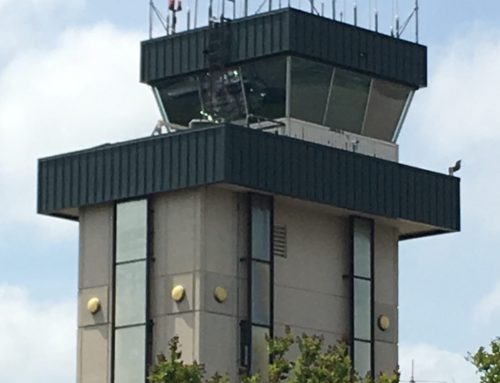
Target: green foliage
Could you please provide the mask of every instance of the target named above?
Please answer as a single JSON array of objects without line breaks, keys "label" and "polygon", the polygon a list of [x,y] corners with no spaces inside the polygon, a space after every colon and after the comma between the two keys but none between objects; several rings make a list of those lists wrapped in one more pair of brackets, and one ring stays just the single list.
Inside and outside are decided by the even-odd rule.
[{"label": "green foliage", "polygon": [[152,373],[148,379],[151,383],[229,383],[229,379],[218,374],[207,380],[204,379],[205,371],[204,366],[195,362],[192,364],[185,364],[182,360],[182,353],[180,350],[179,337],[174,337],[169,343],[169,350],[170,354],[168,360],[162,353],[158,357],[158,362],[154,368]]},{"label": "green foliage", "polygon": [[491,342],[490,346],[492,351],[487,351],[484,347],[480,347],[478,351],[474,354],[469,354],[468,359],[471,363],[475,365],[479,374],[481,379],[480,382],[483,383],[500,383],[500,337]]},{"label": "green foliage", "polygon": [[[268,369],[268,379],[265,380],[271,383],[399,383],[399,377],[397,373],[392,376],[382,375],[374,381],[370,377],[363,378],[358,376],[353,370],[347,345],[341,343],[335,346],[325,347],[324,338],[319,336],[310,336],[305,334],[295,338],[287,328],[283,337],[267,338],[268,349],[271,362]],[[206,380],[204,366],[197,363],[187,365],[182,362],[179,347],[179,340],[176,336],[169,342],[170,355],[168,359],[161,355],[159,356],[158,363],[149,379],[151,383],[230,383],[227,376],[216,375],[210,379]],[[241,377],[241,383],[262,383],[263,379],[260,374]],[[295,345],[298,352],[298,357],[291,360],[287,357]]]},{"label": "green foliage", "polygon": [[[340,343],[334,346],[325,347],[324,338],[316,335],[311,336],[304,334],[299,337],[293,337],[289,329],[286,329],[285,336],[281,338],[268,339],[268,347],[272,362],[269,367],[269,383],[278,383],[282,382],[291,383],[373,383],[371,378],[360,378],[353,370],[348,348],[346,344]],[[396,374],[392,376],[382,375],[374,382],[379,383],[398,383],[400,377]],[[299,355],[295,360],[288,360],[286,356],[294,345],[298,347]]]}]

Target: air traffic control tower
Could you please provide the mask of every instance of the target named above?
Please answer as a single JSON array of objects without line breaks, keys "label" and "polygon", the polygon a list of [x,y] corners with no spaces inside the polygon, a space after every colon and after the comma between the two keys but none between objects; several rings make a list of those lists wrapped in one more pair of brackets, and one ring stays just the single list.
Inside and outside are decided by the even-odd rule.
[{"label": "air traffic control tower", "polygon": [[80,222],[78,349],[78,383],[144,383],[148,370],[173,336],[179,335],[185,360],[204,362],[210,372],[229,373],[235,383],[239,370],[262,371],[266,363],[265,334],[282,334],[286,325],[296,333],[323,334],[329,344],[342,340],[349,343],[354,365],[361,374],[395,370],[398,364],[398,242],[460,230],[459,178],[399,164],[397,138],[414,92],[427,84],[426,47],[291,8],[286,8],[145,41],[142,45],[141,81],[152,87],[169,132],[39,160],[38,213]]}]

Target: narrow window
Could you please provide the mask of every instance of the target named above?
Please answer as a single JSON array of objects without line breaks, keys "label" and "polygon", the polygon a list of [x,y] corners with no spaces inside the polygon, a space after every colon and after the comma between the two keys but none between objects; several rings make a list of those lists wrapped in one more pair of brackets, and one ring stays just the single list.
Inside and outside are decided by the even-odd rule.
[{"label": "narrow window", "polygon": [[352,241],[353,245],[352,250],[352,347],[352,357],[355,370],[363,377],[369,374],[373,375],[373,275],[373,222],[366,219],[352,218]]},{"label": "narrow window", "polygon": [[249,285],[249,325],[250,333],[248,337],[250,355],[249,360],[250,372],[260,372],[263,377],[267,375],[268,358],[266,336],[272,336],[273,316],[273,265],[272,242],[272,229],[273,225],[272,218],[272,197],[253,194],[250,197],[250,252],[248,273]]},{"label": "narrow window", "polygon": [[146,334],[147,312],[147,250],[148,228],[148,205],[146,200],[135,201],[117,204],[116,209],[115,248],[115,270],[114,345],[114,383],[144,383],[146,376]]}]

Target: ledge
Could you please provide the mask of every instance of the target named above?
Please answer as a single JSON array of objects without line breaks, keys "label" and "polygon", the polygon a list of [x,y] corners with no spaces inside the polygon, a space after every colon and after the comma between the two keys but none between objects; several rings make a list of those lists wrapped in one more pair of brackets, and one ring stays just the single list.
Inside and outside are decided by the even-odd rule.
[{"label": "ledge", "polygon": [[409,238],[417,236],[460,230],[460,180],[457,178],[363,155],[291,138],[231,125],[220,125],[209,128],[182,132],[104,146],[39,160],[38,199],[38,213],[76,219],[80,207],[212,184],[224,184],[308,201],[343,209],[355,214],[362,214],[420,224],[422,226],[404,235]]}]

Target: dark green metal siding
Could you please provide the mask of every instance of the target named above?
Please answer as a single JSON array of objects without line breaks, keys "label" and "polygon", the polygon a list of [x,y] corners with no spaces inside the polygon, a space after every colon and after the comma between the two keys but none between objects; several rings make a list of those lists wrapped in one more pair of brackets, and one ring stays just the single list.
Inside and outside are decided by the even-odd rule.
[{"label": "dark green metal siding", "polygon": [[364,213],[418,222],[452,230],[460,230],[459,179],[388,161],[281,136],[257,132],[247,129],[227,129],[226,157],[226,182],[276,194],[317,202]]},{"label": "dark green metal siding", "polygon": [[265,192],[321,203],[357,212],[427,224],[445,231],[460,230],[460,179],[388,161],[291,138],[230,125],[167,135],[112,145],[39,160],[39,177],[38,212],[44,214],[59,214],[65,209],[143,196],[149,194],[223,182]]},{"label": "dark green metal siding", "polygon": [[[230,38],[228,49],[229,65],[278,54],[290,54],[305,57],[414,87],[419,88],[427,85],[427,51],[426,47],[371,31],[292,9],[284,9],[237,20],[226,24]],[[141,81],[153,85],[169,77],[207,70],[208,66],[205,52],[208,48],[210,29],[206,27],[194,30],[143,42],[141,56]]]},{"label": "dark green metal siding", "polygon": [[75,153],[39,160],[38,199],[38,213],[51,214],[61,210],[117,200],[127,199],[154,193],[219,182],[224,180],[224,130],[220,129],[199,130],[194,134],[176,134],[113,145],[109,145]]}]

